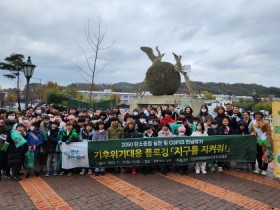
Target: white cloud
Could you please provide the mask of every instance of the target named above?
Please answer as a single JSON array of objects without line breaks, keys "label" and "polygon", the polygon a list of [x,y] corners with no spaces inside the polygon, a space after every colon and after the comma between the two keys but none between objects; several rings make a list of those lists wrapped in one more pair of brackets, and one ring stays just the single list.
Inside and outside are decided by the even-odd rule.
[{"label": "white cloud", "polygon": [[[85,81],[78,71],[72,66],[71,61],[84,66],[83,54],[78,45],[88,50],[83,30],[87,27],[87,21],[90,20],[92,30],[96,30],[99,16],[102,20],[102,25],[107,34],[103,43],[107,46],[116,43],[111,47],[99,55],[109,60],[109,65],[94,78],[97,83],[132,82],[143,82],[146,71],[151,63],[144,53],[140,50],[140,46],[149,46],[155,48],[158,44],[160,51],[166,54],[162,60],[175,63],[172,52],[181,53],[183,64],[192,64],[191,78],[198,81],[209,82],[226,82],[230,83],[239,82],[250,83],[254,82],[262,85],[279,87],[279,81],[276,80],[280,63],[279,58],[280,30],[278,26],[280,2],[276,0],[267,2],[261,1],[249,2],[245,0],[229,1],[220,1],[216,0],[206,1],[186,1],[180,0],[170,1],[151,1],[145,0],[140,2],[130,1],[103,1],[99,0],[89,1],[34,1],[23,2],[19,0],[1,0],[0,5],[0,16],[2,23],[0,30],[1,49],[0,56],[1,60],[12,53],[21,53],[32,58],[32,62],[38,66],[35,70],[34,77],[42,79],[42,82],[55,81],[62,85]],[[0,84],[5,87],[13,87],[15,83],[0,76]]]}]

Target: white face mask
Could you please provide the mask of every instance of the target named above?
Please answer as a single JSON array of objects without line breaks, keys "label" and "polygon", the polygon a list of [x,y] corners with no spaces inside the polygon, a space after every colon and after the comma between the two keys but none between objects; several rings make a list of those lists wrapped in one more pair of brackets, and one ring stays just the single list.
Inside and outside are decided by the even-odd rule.
[{"label": "white face mask", "polygon": [[201,126],[197,126],[197,130],[199,131],[203,128]]},{"label": "white face mask", "polygon": [[36,115],[37,114],[41,114],[42,112],[42,110],[35,110]]},{"label": "white face mask", "polygon": [[30,126],[29,130],[30,128],[30,131],[34,131],[34,126]]},{"label": "white face mask", "polygon": [[15,116],[11,115],[9,115],[8,118],[8,120],[12,120],[11,121],[15,120]]},{"label": "white face mask", "polygon": [[201,110],[204,114],[207,110],[205,109],[201,109]]},{"label": "white face mask", "polygon": [[22,123],[25,124],[29,123],[29,120],[23,120]]},{"label": "white face mask", "polygon": [[136,116],[138,115],[138,112],[133,112],[133,115]]},{"label": "white face mask", "polygon": [[146,122],[146,120],[142,118],[138,120],[142,123]]}]

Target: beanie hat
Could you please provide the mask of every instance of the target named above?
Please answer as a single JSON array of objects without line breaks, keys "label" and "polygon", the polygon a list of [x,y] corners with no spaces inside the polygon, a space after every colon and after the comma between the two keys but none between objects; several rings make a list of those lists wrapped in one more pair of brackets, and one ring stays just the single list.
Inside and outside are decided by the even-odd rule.
[{"label": "beanie hat", "polygon": [[178,133],[185,133],[186,129],[184,125],[181,125],[178,129]]}]

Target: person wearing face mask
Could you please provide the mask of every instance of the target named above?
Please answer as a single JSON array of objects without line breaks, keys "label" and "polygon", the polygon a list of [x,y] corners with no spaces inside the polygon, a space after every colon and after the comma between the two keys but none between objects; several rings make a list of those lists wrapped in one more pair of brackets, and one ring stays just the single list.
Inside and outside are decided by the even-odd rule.
[{"label": "person wearing face mask", "polygon": [[[202,122],[198,122],[196,126],[196,131],[195,131],[190,135],[193,136],[208,136],[208,135],[205,130],[204,125],[204,123]],[[202,172],[202,174],[206,174],[207,173],[206,170],[206,162],[196,162],[195,165],[195,170],[196,174],[200,174],[198,173]]]},{"label": "person wearing face mask", "polygon": [[142,113],[142,115],[141,113],[138,120],[136,120],[137,127],[137,131],[141,133],[144,133],[145,129],[146,124],[147,126],[147,122],[146,118],[147,119],[146,115]]},{"label": "person wearing face mask", "polygon": [[44,142],[43,137],[43,135],[40,129],[40,125],[38,122],[34,122],[29,128],[29,130],[26,137],[28,146],[33,147],[35,146],[36,148],[34,152],[34,168],[30,170],[27,171],[26,178],[30,177],[31,173],[32,172],[34,171],[35,172],[35,176],[39,176],[40,167],[39,164],[39,155],[41,151],[41,146]]},{"label": "person wearing face mask", "polygon": [[42,111],[41,106],[36,106],[34,109],[34,115],[35,119],[37,116],[42,114]]},{"label": "person wearing face mask", "polygon": [[133,114],[135,120],[136,118],[136,121],[139,117],[139,111],[136,107],[134,110],[133,108]]},{"label": "person wearing face mask", "polygon": [[208,113],[208,107],[206,105],[202,105],[200,111],[200,112],[197,116],[197,117],[199,120],[199,121],[204,123],[209,119],[211,119],[211,121],[213,120],[213,116],[212,115]]},{"label": "person wearing face mask", "polygon": [[[6,139],[8,135],[16,124],[17,120],[16,119],[16,113],[11,111],[9,112],[7,112],[2,125],[0,127],[0,135],[4,138],[3,140],[5,141],[0,140],[0,150],[4,144],[6,143]],[[10,167],[7,162],[8,160],[8,150],[1,150],[0,153],[0,177],[1,175],[1,170],[3,170],[4,174],[6,177],[10,177]]]}]

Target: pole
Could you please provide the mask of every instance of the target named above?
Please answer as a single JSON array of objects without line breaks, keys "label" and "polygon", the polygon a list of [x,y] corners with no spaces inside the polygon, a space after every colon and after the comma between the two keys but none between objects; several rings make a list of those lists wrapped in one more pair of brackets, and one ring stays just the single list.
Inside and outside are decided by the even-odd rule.
[{"label": "pole", "polygon": [[28,105],[29,97],[29,87],[30,77],[26,77],[27,81],[26,90],[25,105],[25,109],[27,109]]}]

